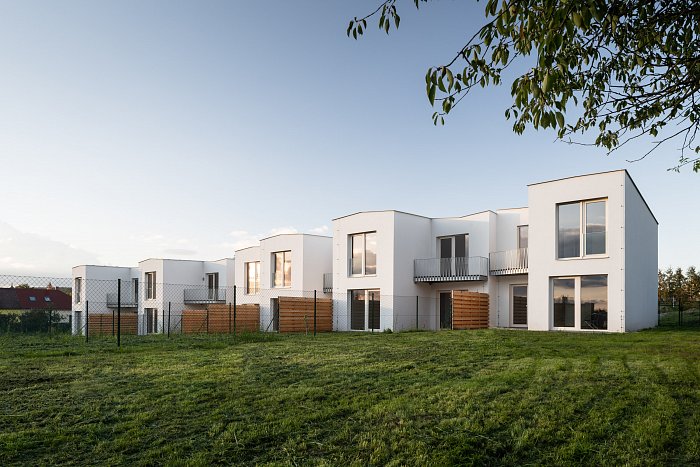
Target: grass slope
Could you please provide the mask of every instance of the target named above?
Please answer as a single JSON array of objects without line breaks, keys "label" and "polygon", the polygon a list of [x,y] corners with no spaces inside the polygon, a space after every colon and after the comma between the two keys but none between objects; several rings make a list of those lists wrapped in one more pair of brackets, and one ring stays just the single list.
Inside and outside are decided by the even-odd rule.
[{"label": "grass slope", "polygon": [[257,464],[478,464],[698,465],[700,459],[700,334],[695,330],[654,331],[617,335],[488,330],[467,332],[376,334],[328,334],[317,337],[265,335],[238,337],[194,336],[126,338],[121,352],[107,339],[86,344],[72,337],[0,336],[0,465],[50,463],[101,464]]}]

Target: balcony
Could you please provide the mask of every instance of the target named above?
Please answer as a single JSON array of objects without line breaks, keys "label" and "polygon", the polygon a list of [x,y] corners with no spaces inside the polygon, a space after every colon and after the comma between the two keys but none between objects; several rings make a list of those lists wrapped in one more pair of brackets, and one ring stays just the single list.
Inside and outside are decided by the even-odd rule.
[{"label": "balcony", "polygon": [[333,289],[333,274],[331,273],[324,273],[323,276],[323,292],[326,293],[332,293]]},{"label": "balcony", "polygon": [[184,289],[184,303],[189,304],[201,304],[226,303],[226,288],[200,288],[198,289]]},{"label": "balcony", "polygon": [[106,298],[107,308],[115,308],[119,305],[123,308],[137,308],[137,299],[133,291],[122,291],[120,303],[118,303],[118,293],[107,293]]},{"label": "balcony", "polygon": [[418,259],[414,260],[414,282],[450,282],[473,281],[482,281],[488,279],[488,259],[484,257],[459,257],[457,258],[440,258]]},{"label": "balcony", "polygon": [[490,274],[496,276],[507,275],[524,274],[528,273],[528,248],[521,248],[519,249],[509,250],[490,253]]}]

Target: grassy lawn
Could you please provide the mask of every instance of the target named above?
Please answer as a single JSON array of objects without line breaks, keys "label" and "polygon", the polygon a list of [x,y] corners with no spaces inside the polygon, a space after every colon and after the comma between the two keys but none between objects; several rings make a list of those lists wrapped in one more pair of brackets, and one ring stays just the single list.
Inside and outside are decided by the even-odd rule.
[{"label": "grassy lawn", "polygon": [[63,463],[88,464],[173,464],[256,463],[345,465],[388,464],[476,464],[696,465],[700,463],[700,332],[696,329],[675,329],[616,335],[529,332],[500,330],[382,334],[330,334],[317,337],[265,335],[239,337],[193,336],[125,338],[121,352],[107,339],[88,343],[69,337],[0,336],[0,465]]}]

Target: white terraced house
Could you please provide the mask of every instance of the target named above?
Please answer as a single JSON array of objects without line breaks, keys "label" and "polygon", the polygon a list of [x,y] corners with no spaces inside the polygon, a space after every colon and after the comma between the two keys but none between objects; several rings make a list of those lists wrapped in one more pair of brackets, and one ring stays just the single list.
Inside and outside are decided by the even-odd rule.
[{"label": "white terraced house", "polygon": [[[167,331],[168,321],[168,310],[170,306],[170,330],[176,330],[182,311],[202,309],[208,304],[227,303],[227,290],[233,287],[234,263],[233,259],[223,259],[215,261],[160,259],[151,259],[139,262],[137,267],[128,267],[81,265],[73,268],[73,333],[84,334],[86,308],[90,314],[110,313],[120,305],[123,313],[136,313],[138,317],[138,334],[162,333]],[[121,299],[118,304],[117,279],[121,279]]]},{"label": "white terraced house", "polygon": [[235,268],[236,302],[242,304],[260,304],[260,325],[262,331],[277,331],[279,327],[279,296],[295,297],[312,296],[315,289],[320,297],[324,297],[324,275],[332,269],[332,237],[297,233],[295,234],[281,234],[261,239],[259,245],[237,250],[235,254]]},{"label": "white terraced house", "polygon": [[430,218],[398,211],[360,212],[333,220],[333,260],[332,289],[334,293],[337,330],[404,329],[435,329],[455,327],[453,303],[471,299],[465,292],[478,292],[488,306],[488,326],[523,328],[533,330],[569,330],[619,332],[630,331],[655,326],[657,317],[658,223],[627,171],[621,170],[537,183],[528,186],[528,207],[483,212],[455,218]]}]

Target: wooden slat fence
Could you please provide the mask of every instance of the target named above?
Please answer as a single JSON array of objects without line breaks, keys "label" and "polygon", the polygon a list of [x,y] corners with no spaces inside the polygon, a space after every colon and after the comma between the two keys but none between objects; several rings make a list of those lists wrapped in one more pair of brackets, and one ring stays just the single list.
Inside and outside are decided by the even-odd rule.
[{"label": "wooden slat fence", "polygon": [[[290,332],[313,332],[314,328],[314,297],[287,297],[279,296],[279,331],[283,333]],[[333,324],[332,317],[333,313],[332,300],[325,298],[316,298],[316,328],[317,332],[331,332],[333,329]]]},{"label": "wooden slat fence", "polygon": [[489,327],[489,295],[484,293],[454,290],[453,293],[453,329],[483,329]]},{"label": "wooden slat fence", "polygon": [[254,332],[259,330],[260,324],[260,308],[258,304],[242,304],[236,306],[235,317],[232,305],[230,308],[228,304],[213,304],[208,306],[208,310],[183,310],[182,317],[182,333],[227,333],[235,331],[238,332]]},{"label": "wooden slat fence", "polygon": [[[116,314],[108,313],[89,313],[89,326],[88,331],[89,335],[111,335],[117,332],[117,318]],[[130,312],[121,312],[120,327],[121,334],[138,334],[138,317],[136,313]]]}]

